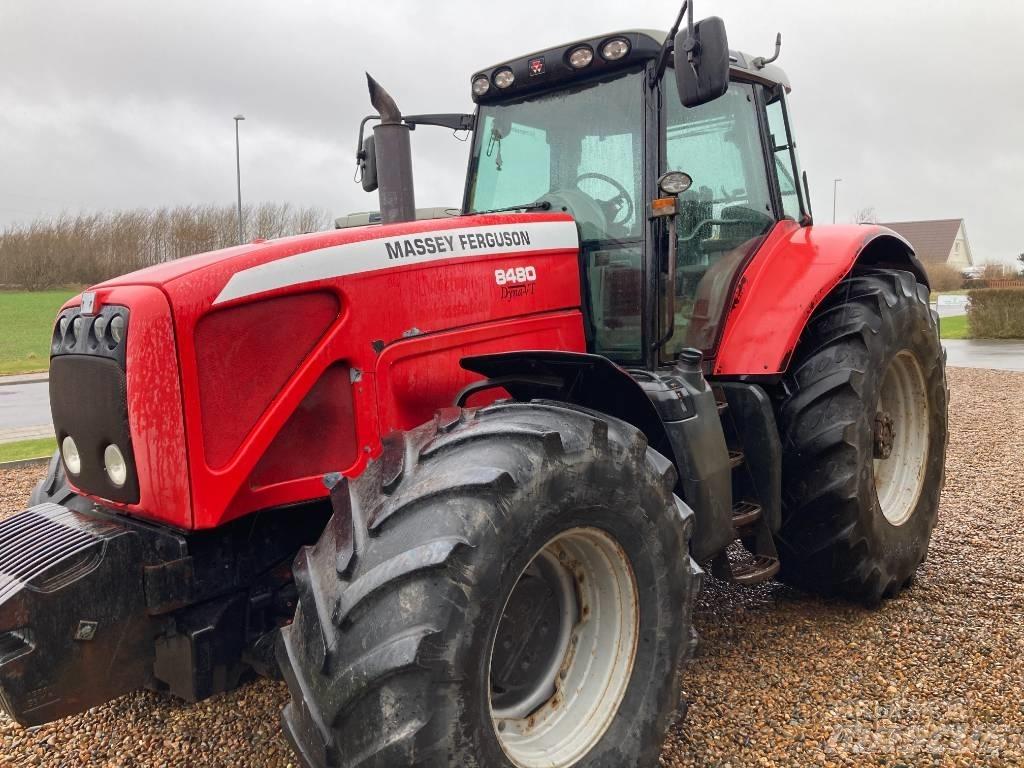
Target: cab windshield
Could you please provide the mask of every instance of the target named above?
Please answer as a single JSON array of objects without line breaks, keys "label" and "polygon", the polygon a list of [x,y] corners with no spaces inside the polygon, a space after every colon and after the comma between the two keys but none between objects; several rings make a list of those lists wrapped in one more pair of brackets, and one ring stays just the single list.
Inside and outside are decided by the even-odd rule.
[{"label": "cab windshield", "polygon": [[590,300],[594,351],[626,362],[640,356],[642,264],[645,207],[643,199],[644,93],[642,71],[628,71],[611,77],[507,103],[481,106],[472,155],[466,212],[481,212],[547,201],[553,210],[569,212],[579,225]]}]

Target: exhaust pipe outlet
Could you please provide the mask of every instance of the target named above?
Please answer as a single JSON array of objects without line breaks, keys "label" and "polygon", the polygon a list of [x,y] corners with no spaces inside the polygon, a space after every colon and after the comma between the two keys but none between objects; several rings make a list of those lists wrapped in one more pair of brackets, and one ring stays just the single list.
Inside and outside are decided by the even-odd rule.
[{"label": "exhaust pipe outlet", "polygon": [[380,116],[380,123],[373,129],[376,160],[380,213],[383,224],[415,220],[415,202],[411,154],[410,126],[403,123],[401,113],[392,97],[367,72],[367,78],[371,103]]}]

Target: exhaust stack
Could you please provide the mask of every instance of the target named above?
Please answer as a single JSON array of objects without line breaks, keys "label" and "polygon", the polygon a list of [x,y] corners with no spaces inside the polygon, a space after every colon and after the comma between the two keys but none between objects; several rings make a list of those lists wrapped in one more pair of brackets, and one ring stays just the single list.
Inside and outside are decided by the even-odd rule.
[{"label": "exhaust stack", "polygon": [[367,72],[367,78],[371,103],[380,116],[380,123],[373,128],[381,221],[385,223],[408,221],[414,220],[416,216],[411,155],[410,126],[403,123],[402,115],[393,98]]}]

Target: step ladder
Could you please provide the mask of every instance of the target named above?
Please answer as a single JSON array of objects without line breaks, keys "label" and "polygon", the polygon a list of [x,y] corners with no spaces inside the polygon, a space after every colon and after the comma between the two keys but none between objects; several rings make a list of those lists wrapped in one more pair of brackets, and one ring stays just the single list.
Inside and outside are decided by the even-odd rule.
[{"label": "step ladder", "polygon": [[[729,461],[734,477],[733,485],[734,493],[732,512],[732,521],[739,546],[730,546],[713,560],[711,570],[716,577],[738,585],[751,586],[770,580],[778,574],[780,567],[779,558],[773,536],[760,504],[756,500],[736,495],[736,490],[743,485],[736,482],[736,473],[749,472],[742,449],[738,446],[729,445]],[[724,391],[720,388],[714,388],[719,415],[724,421],[728,418],[728,404]],[[736,434],[736,430],[725,430],[727,436]]]}]

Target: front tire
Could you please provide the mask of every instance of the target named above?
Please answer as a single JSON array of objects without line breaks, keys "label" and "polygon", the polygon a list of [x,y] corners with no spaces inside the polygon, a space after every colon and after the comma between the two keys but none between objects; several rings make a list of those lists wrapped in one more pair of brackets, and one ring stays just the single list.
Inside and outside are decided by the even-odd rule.
[{"label": "front tire", "polygon": [[937,317],[930,311],[928,289],[906,271],[882,270],[853,274],[837,286],[808,323],[784,382],[785,395],[777,412],[783,443],[783,518],[777,537],[783,580],[810,591],[842,595],[870,603],[895,594],[910,581],[924,557],[937,518],[947,435],[947,398],[943,353],[939,342]]},{"label": "front tire", "polygon": [[92,507],[92,502],[76,493],[69,484],[63,462],[59,450],[54,452],[49,463],[46,476],[35,486],[30,496],[29,502],[30,506],[48,502],[55,503],[79,511],[85,511]]},{"label": "front tire", "polygon": [[318,544],[299,553],[294,569],[300,600],[294,622],[283,630],[278,656],[293,699],[282,714],[285,733],[309,768],[457,765],[484,768],[655,766],[664,735],[679,710],[681,665],[692,648],[691,608],[700,572],[687,553],[693,513],[672,494],[676,470],[632,426],[558,403],[505,403],[475,411],[446,408],[431,424],[386,439],[384,452],[350,488],[351,515],[335,514]]}]

